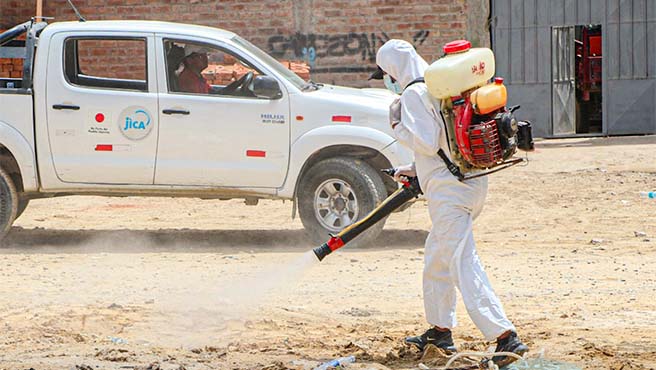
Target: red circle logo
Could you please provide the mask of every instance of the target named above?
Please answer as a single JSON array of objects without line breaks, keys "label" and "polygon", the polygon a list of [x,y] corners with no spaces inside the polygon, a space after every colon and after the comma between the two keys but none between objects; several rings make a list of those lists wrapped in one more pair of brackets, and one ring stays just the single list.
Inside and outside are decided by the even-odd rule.
[{"label": "red circle logo", "polygon": [[97,113],[95,117],[96,122],[101,123],[105,120],[105,118],[104,114],[100,113]]}]

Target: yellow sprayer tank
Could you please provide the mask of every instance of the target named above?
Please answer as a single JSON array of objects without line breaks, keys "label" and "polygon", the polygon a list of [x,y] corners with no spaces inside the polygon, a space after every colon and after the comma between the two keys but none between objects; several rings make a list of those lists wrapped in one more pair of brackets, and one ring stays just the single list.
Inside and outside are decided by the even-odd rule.
[{"label": "yellow sprayer tank", "polygon": [[483,86],[471,93],[470,97],[475,113],[481,115],[490,113],[506,106],[507,100],[507,91],[505,86],[501,77],[496,77],[493,83]]},{"label": "yellow sprayer tank", "polygon": [[471,48],[471,44],[465,40],[458,40],[446,44],[443,49],[446,55],[433,63],[429,67],[425,72],[424,77],[429,91],[436,99],[443,99],[458,96],[463,92],[476,87],[484,85],[494,76],[495,70],[495,61],[493,51],[487,48]]}]

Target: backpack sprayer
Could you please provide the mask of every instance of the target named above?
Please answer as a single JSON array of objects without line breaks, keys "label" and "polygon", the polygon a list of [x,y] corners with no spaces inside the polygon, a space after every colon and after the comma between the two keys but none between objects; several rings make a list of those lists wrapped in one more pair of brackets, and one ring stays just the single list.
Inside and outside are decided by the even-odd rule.
[{"label": "backpack sprayer", "polygon": [[[450,159],[441,148],[437,153],[446,164],[450,172],[461,181],[490,174],[522,162],[521,158],[511,158],[518,150],[533,151],[534,147],[530,122],[517,120],[513,114],[520,106],[507,108],[507,90],[501,77],[494,78],[493,82],[489,83],[495,72],[495,61],[493,51],[487,48],[471,48],[471,43],[463,39],[445,44],[443,50],[446,55],[429,66],[424,75],[425,82],[431,96],[441,101],[441,112],[444,119],[450,154]],[[467,175],[474,171],[478,172]]]},{"label": "backpack sprayer", "polygon": [[[495,61],[493,51],[487,48],[471,48],[471,44],[465,39],[447,43],[443,48],[445,56],[434,62],[426,71],[423,78],[412,82],[425,82],[431,96],[441,101],[441,113],[444,120],[450,157],[441,148],[437,154],[445,163],[448,169],[458,180],[463,181],[493,173],[522,162],[523,158],[512,158],[517,150],[532,151],[534,147],[530,122],[516,120],[514,112],[519,106],[507,108],[507,92],[502,78],[497,77],[490,83],[495,71]],[[403,179],[402,186],[365,217],[330,238],[327,242],[313,250],[320,262],[327,255],[340,248],[395,210],[421,193],[417,177]],[[382,170],[390,176],[394,176],[394,169]]]}]

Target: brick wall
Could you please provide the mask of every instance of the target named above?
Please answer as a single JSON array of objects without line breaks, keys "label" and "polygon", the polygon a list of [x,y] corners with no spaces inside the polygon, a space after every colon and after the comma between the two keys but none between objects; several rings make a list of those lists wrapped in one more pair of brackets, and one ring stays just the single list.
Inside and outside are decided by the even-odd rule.
[{"label": "brick wall", "polygon": [[7,29],[29,20],[33,16],[35,15],[36,1],[30,0],[0,0],[0,29]]},{"label": "brick wall", "polygon": [[[235,32],[277,58],[294,61],[302,61],[309,64],[313,80],[350,86],[382,86],[381,82],[365,80],[375,64],[375,52],[388,38],[403,38],[414,44],[421,55],[430,62],[441,56],[441,45],[454,39],[468,38],[476,45],[489,45],[489,37],[486,29],[489,0],[74,0],[80,11],[89,19],[142,19],[172,21],[205,25],[222,28]],[[16,24],[32,12],[20,9],[34,6],[32,1],[0,0],[0,19],[12,19]],[[75,16],[64,0],[44,0],[44,16],[54,16],[57,20],[74,20]],[[5,9],[5,3],[14,8]]]},{"label": "brick wall", "polygon": [[146,80],[146,40],[77,40],[77,46],[80,71],[84,74],[92,76],[101,77],[125,79]]}]

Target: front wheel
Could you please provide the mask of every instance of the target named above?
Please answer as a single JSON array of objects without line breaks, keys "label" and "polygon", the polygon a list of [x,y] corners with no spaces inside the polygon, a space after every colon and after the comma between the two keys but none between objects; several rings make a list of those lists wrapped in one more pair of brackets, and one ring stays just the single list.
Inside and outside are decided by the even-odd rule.
[{"label": "front wheel", "polygon": [[[346,227],[366,216],[381,202],[386,198],[387,194],[386,188],[378,172],[365,162],[357,159],[345,157],[338,157],[323,160],[317,163],[307,171],[300,182],[297,197],[299,208],[299,215],[308,235],[315,244],[320,244],[328,240],[330,234],[336,234]],[[348,244],[352,246],[362,246],[371,244],[382,231],[385,221],[383,219]]]}]

